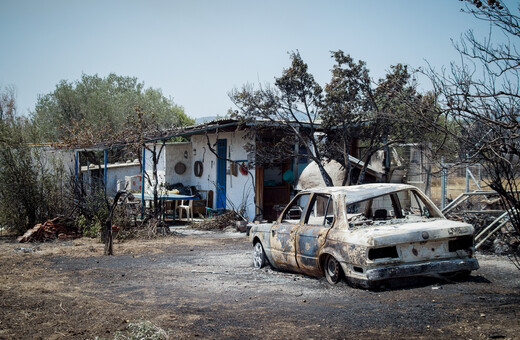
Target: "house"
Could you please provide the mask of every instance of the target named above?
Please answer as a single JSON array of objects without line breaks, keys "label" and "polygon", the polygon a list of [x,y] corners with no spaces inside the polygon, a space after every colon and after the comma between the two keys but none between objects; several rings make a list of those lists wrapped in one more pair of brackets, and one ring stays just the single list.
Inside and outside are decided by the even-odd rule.
[{"label": "house", "polygon": [[[154,163],[157,173],[158,187],[163,188],[179,183],[205,192],[210,191],[214,192],[211,207],[218,209],[232,209],[241,212],[250,221],[257,219],[274,220],[294,195],[299,177],[310,162],[308,155],[311,146],[294,144],[298,155],[279,159],[267,164],[258,165],[258,148],[263,147],[268,149],[273,141],[283,135],[277,132],[280,126],[261,131],[255,131],[255,122],[243,124],[234,119],[220,119],[185,129],[181,132],[169,135],[148,143],[143,153],[143,186],[148,195],[152,194],[154,181],[150,184],[145,178],[153,179]],[[164,142],[174,137],[184,137],[187,141],[175,143]],[[377,181],[377,171],[370,167],[368,177],[375,175],[370,181]],[[261,133],[263,138],[256,138],[254,133]],[[259,139],[264,145],[259,145]]]},{"label": "house", "polygon": [[[173,186],[182,186],[206,193],[207,205],[215,209],[231,209],[240,212],[247,220],[275,220],[282,209],[298,191],[309,186],[318,186],[324,184],[307,184],[303,187],[303,178],[314,171],[314,177],[321,181],[317,165],[307,166],[312,163],[308,153],[312,151],[311,145],[302,145],[296,142],[286,154],[275,147],[278,140],[289,135],[283,125],[270,122],[267,128],[259,129],[256,122],[243,123],[235,119],[220,119],[193,126],[180,128],[169,131],[162,131],[160,135],[148,137],[139,159],[134,158],[120,162],[107,162],[118,154],[117,148],[125,148],[124,143],[120,145],[102,146],[75,150],[75,156],[68,161],[69,167],[75,169],[75,176],[86,189],[101,187],[105,189],[108,196],[114,196],[118,190],[126,189],[151,196],[156,183],[160,195]],[[377,156],[365,167],[363,162],[356,158],[358,144],[356,140],[351,149],[350,160],[354,168],[354,174],[365,168],[364,183],[382,181],[382,157]],[[274,159],[269,162],[260,161],[261,154],[266,153]],[[343,177],[339,176],[335,183],[341,183]],[[173,140],[183,140],[178,142],[170,142]]]}]

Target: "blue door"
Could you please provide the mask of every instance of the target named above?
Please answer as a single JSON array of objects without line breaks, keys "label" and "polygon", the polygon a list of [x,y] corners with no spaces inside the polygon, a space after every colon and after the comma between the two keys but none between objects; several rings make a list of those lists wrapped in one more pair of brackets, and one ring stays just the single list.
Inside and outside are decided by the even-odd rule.
[{"label": "blue door", "polygon": [[216,191],[217,195],[216,208],[219,209],[226,209],[226,167],[227,139],[217,139],[217,156],[218,154],[217,163],[217,179],[216,184],[217,186]]}]

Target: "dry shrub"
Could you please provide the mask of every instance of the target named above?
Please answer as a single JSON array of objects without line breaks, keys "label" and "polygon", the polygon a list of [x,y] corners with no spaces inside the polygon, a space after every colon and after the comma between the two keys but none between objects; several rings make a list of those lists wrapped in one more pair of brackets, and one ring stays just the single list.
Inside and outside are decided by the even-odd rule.
[{"label": "dry shrub", "polygon": [[202,221],[191,226],[196,229],[209,230],[223,230],[230,226],[234,225],[236,221],[241,220],[234,211],[226,211],[225,213],[216,216]]}]

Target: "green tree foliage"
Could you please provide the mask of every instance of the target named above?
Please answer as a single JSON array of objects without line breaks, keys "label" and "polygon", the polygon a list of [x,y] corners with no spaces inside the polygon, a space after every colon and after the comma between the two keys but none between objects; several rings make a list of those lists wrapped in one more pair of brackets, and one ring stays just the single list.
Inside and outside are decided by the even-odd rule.
[{"label": "green tree foliage", "polygon": [[15,97],[13,88],[7,88],[0,91],[0,225],[10,230],[21,233],[43,219],[59,212],[63,207],[59,200],[59,191],[57,187],[57,178],[47,170],[50,168],[43,165],[44,159],[38,151],[28,146],[23,133],[27,124],[26,119],[18,117],[16,113]]},{"label": "green tree foliage", "polygon": [[138,106],[148,113],[148,119],[153,120],[162,128],[192,124],[193,120],[186,115],[183,108],[173,103],[171,99],[164,97],[160,89],[147,88],[134,77],[127,77],[110,74],[104,79],[96,75],[91,76],[83,74],[80,80],[71,82],[64,80],[58,83],[54,92],[39,96],[32,119],[41,141],[58,141],[70,137],[71,127],[75,125],[87,129],[99,139],[108,138],[113,132],[118,130],[126,121],[128,116],[134,113],[134,107]]}]

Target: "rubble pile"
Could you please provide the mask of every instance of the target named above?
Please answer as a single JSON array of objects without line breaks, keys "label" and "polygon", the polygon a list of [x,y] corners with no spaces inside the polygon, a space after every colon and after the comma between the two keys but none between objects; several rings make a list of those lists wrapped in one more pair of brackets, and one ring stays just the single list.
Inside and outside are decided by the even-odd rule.
[{"label": "rubble pile", "polygon": [[48,220],[44,223],[35,225],[32,229],[30,229],[23,235],[17,238],[20,243],[36,241],[47,241],[57,239],[69,239],[78,238],[82,236],[80,232],[74,223],[73,219],[63,216],[59,216],[55,218]]},{"label": "rubble pile", "polygon": [[[510,222],[507,222],[500,228],[494,232],[479,246],[477,250],[485,254],[506,255],[513,253],[518,253],[520,250],[520,237]],[[459,211],[448,214],[447,217],[454,220],[464,221],[474,226],[475,230],[475,235],[479,235],[483,231],[497,219],[499,218],[500,213],[483,213]],[[493,230],[493,228],[483,235],[484,237]],[[477,245],[480,239],[474,243]]]},{"label": "rubble pile", "polygon": [[450,219],[462,221],[472,224],[475,229],[475,246],[477,250],[485,254],[508,255],[516,258],[520,258],[520,235],[514,227],[511,222],[501,199],[497,193],[486,191],[481,193],[475,192],[467,194],[463,194],[455,199],[451,208],[448,207],[445,215]]}]

